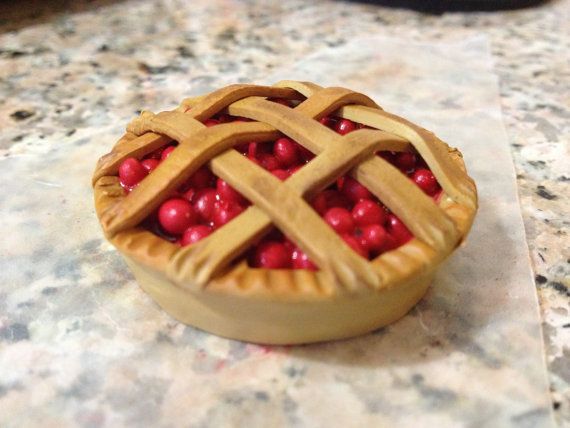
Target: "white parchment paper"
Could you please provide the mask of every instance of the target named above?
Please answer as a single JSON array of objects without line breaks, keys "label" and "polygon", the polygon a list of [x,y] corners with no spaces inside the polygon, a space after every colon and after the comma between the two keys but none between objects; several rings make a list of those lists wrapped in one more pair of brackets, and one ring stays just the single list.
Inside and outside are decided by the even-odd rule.
[{"label": "white parchment paper", "polygon": [[[0,342],[0,426],[151,426],[232,427],[550,427],[551,419],[537,302],[533,285],[511,158],[501,119],[497,85],[485,39],[478,38],[443,44],[414,44],[401,40],[371,38],[355,40],[339,48],[323,50],[267,78],[267,84],[283,78],[310,80],[325,85],[340,85],[364,92],[389,111],[408,117],[461,149],[480,191],[480,210],[466,246],[458,250],[441,269],[430,292],[410,314],[397,323],[369,335],[341,342],[295,347],[261,347],[219,338],[173,321],[140,290],[115,250],[104,240],[94,213],[89,183],[95,160],[119,136],[107,113],[95,116],[72,138],[14,146],[0,173],[5,186],[0,207],[7,232],[0,243],[0,269],[4,279],[0,295],[0,324],[4,342]],[[117,91],[117,103],[132,103],[127,91]]]},{"label": "white parchment paper", "polygon": [[[501,117],[497,78],[493,71],[486,38],[476,37],[454,43],[416,44],[400,40],[371,37],[356,40],[340,48],[323,50],[290,67],[281,69],[267,78],[267,83],[284,79],[316,81],[325,86],[343,86],[368,94],[386,110],[403,116],[433,131],[441,138],[462,151],[470,174],[477,182],[480,200],[480,209],[466,246],[458,251],[440,271],[429,294],[408,318],[386,329],[381,340],[372,340],[372,350],[364,343],[365,354],[378,354],[375,358],[388,364],[379,364],[373,376],[363,375],[362,381],[368,378],[370,399],[380,407],[378,421],[427,426],[461,425],[542,426],[551,422],[537,300],[518,200],[514,168]],[[401,397],[392,387],[411,370],[418,401],[411,400],[409,388]],[[425,411],[404,410],[403,402],[419,404]],[[377,387],[383,390],[382,398],[372,396]],[[337,350],[344,345],[330,345]],[[333,358],[336,352],[327,350]]]}]

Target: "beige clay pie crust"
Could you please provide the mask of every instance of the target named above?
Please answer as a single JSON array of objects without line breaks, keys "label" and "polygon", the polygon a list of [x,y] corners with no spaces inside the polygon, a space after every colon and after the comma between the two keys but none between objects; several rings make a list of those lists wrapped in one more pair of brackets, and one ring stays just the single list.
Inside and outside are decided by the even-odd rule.
[{"label": "beige clay pie crust", "polygon": [[[323,88],[308,82],[282,81],[271,87],[250,85],[232,85],[200,97],[185,99],[177,109],[157,114],[144,112],[127,126],[127,132],[109,153],[100,159],[93,177],[96,210],[107,238],[121,252],[142,288],[163,308],[178,320],[224,337],[269,344],[297,344],[344,338],[364,333],[393,322],[408,312],[425,293],[437,266],[463,241],[471,226],[477,207],[476,186],[466,172],[460,152],[449,147],[430,132],[382,109],[367,96],[339,87]],[[362,183],[405,223],[414,236],[411,241],[370,261],[354,252],[305,201],[346,173]],[[170,243],[138,225],[204,164],[253,203],[239,216],[201,241],[186,248]],[[275,140],[284,134],[318,155],[284,183],[231,148],[246,142]],[[319,271],[251,268],[245,262],[231,263],[267,233],[274,225],[302,249],[318,267]],[[373,153],[381,150],[418,151],[444,190],[437,204],[395,167]],[[173,140],[179,144],[169,157],[127,196],[119,183],[117,175],[120,162],[129,157],[141,158]],[[374,128],[360,129],[342,136],[317,121],[330,113]],[[220,112],[252,119],[248,122],[231,122],[207,128],[202,122]],[[301,101],[294,109],[265,99],[280,98]]]}]

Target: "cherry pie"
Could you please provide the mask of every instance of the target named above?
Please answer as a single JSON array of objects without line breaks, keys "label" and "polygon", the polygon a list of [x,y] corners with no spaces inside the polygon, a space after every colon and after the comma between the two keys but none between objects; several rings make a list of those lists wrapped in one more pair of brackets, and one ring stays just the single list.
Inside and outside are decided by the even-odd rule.
[{"label": "cherry pie", "polygon": [[127,132],[109,153],[99,160],[93,179],[96,210],[107,238],[119,249],[143,289],[176,319],[219,335],[247,341],[276,344],[306,343],[348,337],[370,331],[402,317],[424,294],[437,266],[464,240],[477,209],[476,186],[466,173],[461,154],[424,129],[383,110],[365,95],[341,88],[322,88],[312,83],[284,81],[272,86],[232,85],[203,96],[184,100],[177,109],[156,114],[144,112],[127,126]]}]

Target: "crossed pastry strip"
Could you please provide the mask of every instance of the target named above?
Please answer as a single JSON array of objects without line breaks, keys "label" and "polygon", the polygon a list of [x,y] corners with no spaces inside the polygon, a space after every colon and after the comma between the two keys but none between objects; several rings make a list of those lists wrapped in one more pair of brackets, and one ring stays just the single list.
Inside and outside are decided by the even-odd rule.
[{"label": "crossed pastry strip", "polygon": [[[383,110],[366,96],[341,88],[323,88],[310,83],[283,81],[274,86],[232,85],[205,96],[185,100],[177,110],[155,114],[144,112],[129,124],[125,137],[98,164],[93,180],[106,196],[100,216],[105,233],[109,236],[133,241],[143,232],[136,227],[192,175],[201,166],[208,163],[213,172],[226,181],[253,203],[243,213],[198,243],[181,248],[169,243],[153,241],[149,252],[165,251],[165,274],[182,287],[200,289],[226,270],[231,262],[275,226],[299,246],[321,270],[315,273],[323,292],[380,288],[386,281],[385,270],[397,269],[398,257],[382,256],[370,262],[356,254],[322,219],[306,201],[347,172],[364,185],[407,225],[417,240],[416,247],[426,252],[449,253],[462,238],[462,229],[443,207],[439,206],[390,163],[373,154],[380,150],[409,151],[413,146],[428,164],[449,199],[448,209],[473,211],[477,204],[474,184],[459,164],[450,157],[448,147],[431,133]],[[314,159],[283,182],[231,148],[244,142],[276,140],[283,133],[317,155]],[[126,197],[115,176],[121,162],[128,157],[143,157],[173,140],[180,144],[164,162]],[[318,122],[320,118],[333,113],[377,129],[363,129],[341,136]],[[201,122],[224,110],[232,115],[250,118],[253,122],[233,122],[206,128]],[[269,101],[267,97],[303,100],[294,109]],[[414,257],[413,251],[395,250],[401,256]]]}]

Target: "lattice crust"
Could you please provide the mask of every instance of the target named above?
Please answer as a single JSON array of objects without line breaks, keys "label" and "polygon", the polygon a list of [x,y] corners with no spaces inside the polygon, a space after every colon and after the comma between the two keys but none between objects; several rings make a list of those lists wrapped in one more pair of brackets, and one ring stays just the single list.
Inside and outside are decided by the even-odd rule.
[{"label": "lattice crust", "polygon": [[[93,177],[97,211],[106,234],[126,255],[164,272],[169,279],[184,288],[198,290],[205,287],[230,290],[281,287],[307,294],[326,294],[372,290],[393,285],[404,278],[430,268],[449,254],[466,235],[476,210],[477,198],[475,185],[465,172],[459,153],[449,147],[430,132],[383,110],[366,96],[343,88],[322,88],[312,83],[283,81],[272,87],[248,85],[232,85],[201,97],[186,99],[177,110],[157,113],[144,112],[127,126],[127,132],[109,154],[100,159]],[[415,237],[411,242],[369,261],[354,252],[321,218],[306,201],[346,172],[363,184],[406,224]],[[137,226],[195,172],[204,164],[251,201],[252,205],[239,216],[198,243],[182,248],[161,239]],[[274,224],[304,251],[319,268],[318,272],[274,272],[248,268],[243,263],[230,268],[230,263],[267,233]],[[318,156],[284,182],[231,149],[244,142],[276,140],[284,133]],[[444,195],[439,206],[396,168],[373,153],[381,150],[409,151],[413,148],[422,156],[442,187]],[[127,196],[120,187],[116,176],[120,162],[129,157],[141,158],[166,144],[175,139],[179,144],[169,157]],[[341,136],[315,120],[333,113],[375,129],[363,129]],[[252,119],[252,122],[233,122],[206,128],[201,122],[220,112]],[[271,97],[301,101],[294,109],[265,99]]]}]

